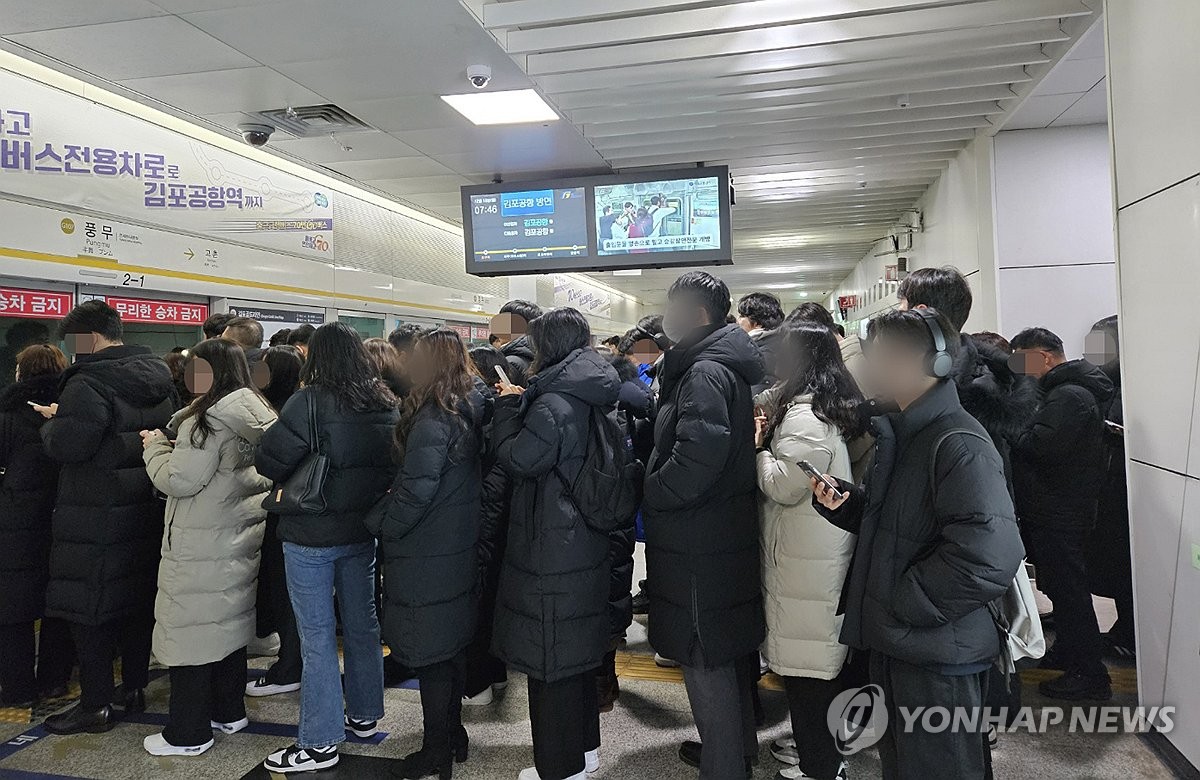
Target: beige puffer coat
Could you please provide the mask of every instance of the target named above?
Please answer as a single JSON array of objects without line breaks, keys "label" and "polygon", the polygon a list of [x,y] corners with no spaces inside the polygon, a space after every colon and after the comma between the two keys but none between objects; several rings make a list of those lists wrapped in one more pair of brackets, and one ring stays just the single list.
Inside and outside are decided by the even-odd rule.
[{"label": "beige puffer coat", "polygon": [[168,496],[156,601],[153,651],[158,660],[168,666],[194,666],[218,661],[248,644],[255,636],[256,587],[266,515],[260,503],[272,484],[254,469],[254,453],[262,434],[277,418],[269,406],[253,390],[240,389],[222,398],[206,413],[213,430],[200,447],[191,446],[195,417],[178,422],[183,413],[176,414],[170,427],[179,432],[174,446],[159,434],[144,450],[144,460],[153,485]]},{"label": "beige puffer coat", "polygon": [[[763,451],[757,454],[757,473],[760,497],[763,584],[767,634],[762,651],[772,670],[781,675],[827,679],[835,678],[844,664],[848,649],[838,642],[842,619],[836,613],[855,543],[855,536],[833,526],[812,508],[809,480],[797,463],[806,459],[822,472],[850,480],[851,469],[846,445],[836,428],[818,420],[811,406],[811,396],[799,396],[794,401]],[[774,412],[773,390],[765,392],[755,400],[771,416]]]}]

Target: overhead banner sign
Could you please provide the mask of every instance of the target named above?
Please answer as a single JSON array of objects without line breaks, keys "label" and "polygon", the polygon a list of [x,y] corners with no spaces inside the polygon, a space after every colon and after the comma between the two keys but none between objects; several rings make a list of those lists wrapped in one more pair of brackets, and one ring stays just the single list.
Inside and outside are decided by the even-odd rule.
[{"label": "overhead banner sign", "polygon": [[73,306],[73,294],[14,288],[0,287],[0,317],[45,318],[55,319],[63,317]]},{"label": "overhead banner sign", "polygon": [[106,296],[106,302],[120,313],[122,322],[130,323],[180,325],[200,327],[210,315],[206,304]]},{"label": "overhead banner sign", "polygon": [[301,178],[8,71],[0,70],[0,191],[101,212],[196,234],[319,258],[332,258],[333,231],[333,193]]},{"label": "overhead banner sign", "polygon": [[264,327],[262,347],[267,347],[273,334],[281,330],[292,330],[304,324],[320,327],[325,321],[325,313],[288,308],[260,307],[254,304],[235,303],[230,305],[228,310],[231,315],[258,320]]},{"label": "overhead banner sign", "polygon": [[611,317],[611,295],[601,288],[562,274],[555,274],[554,278],[554,302],[556,307],[570,306],[585,314],[607,319]]}]

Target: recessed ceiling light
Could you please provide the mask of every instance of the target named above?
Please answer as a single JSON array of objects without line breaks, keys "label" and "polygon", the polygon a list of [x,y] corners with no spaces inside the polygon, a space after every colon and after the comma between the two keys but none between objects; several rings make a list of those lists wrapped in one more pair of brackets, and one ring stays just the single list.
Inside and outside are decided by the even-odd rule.
[{"label": "recessed ceiling light", "polygon": [[612,270],[612,276],[642,276],[642,269],[620,269],[618,270]]},{"label": "recessed ceiling light", "polygon": [[556,113],[534,89],[525,89],[440,96],[442,99],[475,125],[496,125],[555,121],[560,118]]}]

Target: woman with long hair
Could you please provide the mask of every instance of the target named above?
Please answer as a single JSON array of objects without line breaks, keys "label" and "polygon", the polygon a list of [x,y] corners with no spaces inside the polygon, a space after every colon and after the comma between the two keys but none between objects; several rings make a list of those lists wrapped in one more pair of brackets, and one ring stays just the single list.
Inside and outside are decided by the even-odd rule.
[{"label": "woman with long hair", "polygon": [[[265,638],[277,633],[279,646],[276,659],[264,673],[245,685],[245,694],[256,698],[299,691],[302,672],[302,658],[299,635],[287,588],[282,543],[278,534],[280,519],[276,513],[268,513],[262,549],[257,604],[258,637]],[[262,394],[278,415],[289,398],[298,390],[303,362],[299,349],[286,345],[275,345],[262,352],[261,363],[269,373]]]},{"label": "woman with long hair", "polygon": [[[329,467],[322,486],[323,509],[280,514],[279,535],[283,542],[288,589],[300,635],[303,663],[299,733],[295,744],[271,754],[263,763],[267,770],[280,773],[314,771],[334,766],[347,729],[363,739],[374,735],[383,712],[383,662],[374,597],[375,540],[362,521],[395,476],[391,457],[392,435],[400,414],[394,394],[387,388],[357,334],[344,323],[333,322],[316,329],[309,338],[300,389],[285,404],[278,423],[265,434],[255,460],[260,473],[278,483],[285,483],[314,452],[323,455]],[[332,595],[336,591],[340,611],[345,667],[344,685],[339,675],[338,642]]]},{"label": "woman with long hair", "polygon": [[254,470],[254,451],[277,416],[255,387],[244,352],[236,343],[217,338],[204,341],[190,351],[184,377],[195,400],[173,417],[167,429],[178,432],[173,442],[160,430],[142,432],[146,469],[154,486],[168,497],[156,602],[153,650],[156,658],[171,669],[170,722],[164,730],[143,740],[145,750],[155,756],[195,756],[213,747],[212,728],[231,734],[248,726],[243,695],[247,671],[246,647],[255,637],[256,582],[266,514],[260,504],[271,484]]},{"label": "woman with long hair", "polygon": [[[0,391],[0,549],[3,561],[0,565],[0,707],[29,708],[36,702],[66,696],[73,660],[73,644],[68,623],[60,619],[44,617],[51,545],[51,523],[59,471],[43,450],[40,430],[47,419],[29,404],[49,406],[58,400],[60,379],[67,366],[66,358],[56,345],[34,344],[15,354],[15,383]],[[35,621],[42,617],[40,637],[35,637]]]},{"label": "woman with long hair", "polygon": [[528,333],[535,355],[528,390],[506,384],[497,400],[493,432],[499,461],[514,479],[508,540],[501,573],[494,629],[494,649],[500,658],[527,675],[535,766],[520,772],[520,780],[581,780],[598,767],[599,717],[595,677],[609,645],[609,534],[592,529],[573,503],[569,491],[585,461],[592,409],[613,410],[621,383],[614,368],[589,345],[591,337],[587,320],[575,309],[559,307],[531,321]]},{"label": "woman with long hair", "polygon": [[465,650],[475,630],[477,600],[476,544],[479,533],[481,475],[480,460],[483,399],[476,391],[465,348],[457,332],[444,328],[420,335],[411,360],[412,387],[402,406],[402,416],[396,431],[396,448],[402,464],[392,487],[368,517],[368,525],[381,542],[385,555],[385,608],[384,635],[390,649],[402,664],[415,670],[419,682],[425,732],[420,750],[407,756],[397,769],[403,778],[451,777],[454,760],[466,761],[468,748],[461,713],[465,676]]},{"label": "woman with long hair", "polygon": [[759,484],[763,583],[768,634],[762,651],[771,669],[784,678],[796,746],[776,743],[772,753],[793,764],[781,770],[779,777],[830,780],[843,777],[842,757],[824,721],[831,702],[842,688],[838,681],[847,657],[847,648],[839,642],[841,623],[838,606],[856,537],[828,523],[813,507],[809,479],[799,464],[806,460],[822,473],[852,479],[847,443],[864,433],[858,407],[863,398],[842,360],[839,342],[831,329],[816,321],[784,324],[776,358],[780,383],[755,398],[762,412],[756,421],[757,471]]},{"label": "woman with long hair", "polygon": [[363,343],[368,353],[376,364],[385,383],[398,399],[403,399],[408,393],[411,388],[411,378],[406,373],[400,353],[388,340],[380,338],[368,338]]}]

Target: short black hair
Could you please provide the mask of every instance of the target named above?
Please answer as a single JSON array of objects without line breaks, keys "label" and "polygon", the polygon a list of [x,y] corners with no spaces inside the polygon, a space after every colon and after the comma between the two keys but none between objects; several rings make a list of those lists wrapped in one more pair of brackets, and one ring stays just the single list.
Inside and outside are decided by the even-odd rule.
[{"label": "short black hair", "polygon": [[707,311],[711,324],[718,324],[725,322],[731,306],[730,292],[724,281],[704,271],[692,271],[683,274],[674,281],[668,291],[668,299],[672,299],[684,294],[695,299]]},{"label": "short black hair", "polygon": [[291,330],[287,338],[287,344],[294,346],[300,344],[307,345],[316,329],[312,324],[304,323]]},{"label": "short black hair", "polygon": [[495,369],[498,366],[506,370],[513,382],[522,383],[523,378],[512,377],[509,364],[505,356],[499,349],[489,346],[479,346],[470,349],[468,354],[476,371],[488,386],[492,386],[498,382],[498,375]]},{"label": "short black hair", "polygon": [[921,305],[935,309],[944,314],[954,329],[954,334],[948,334],[948,338],[961,331],[970,315],[973,299],[969,284],[963,275],[951,265],[938,268],[921,268],[910,273],[899,285],[897,296],[906,300],[909,308],[916,308]]},{"label": "short black hair", "polygon": [[[868,325],[868,341],[873,342],[881,336],[886,335],[889,339],[907,342],[915,350],[930,356],[936,347],[930,323],[922,313],[912,310],[891,310],[871,319]],[[957,356],[960,348],[960,340],[955,337],[955,331],[948,317],[934,309],[928,309],[934,316],[943,335],[945,343],[945,350],[952,358]]]},{"label": "short black hair", "polygon": [[845,327],[841,324],[835,324],[835,330],[837,334],[840,338],[846,338],[846,332]]},{"label": "short black hair", "polygon": [[287,340],[291,332],[291,328],[283,328],[276,331],[271,337],[269,341],[269,346],[271,347],[285,345],[287,344]]},{"label": "short black hair", "polygon": [[413,349],[418,338],[425,333],[428,329],[424,326],[414,323],[407,323],[401,325],[389,333],[387,340],[398,352],[408,352]]},{"label": "short black hair", "polygon": [[836,326],[831,313],[822,305],[811,300],[798,306],[788,314],[785,321],[789,324],[797,324],[805,322],[815,322],[833,330]]},{"label": "short black hair", "polygon": [[977,344],[982,344],[1000,351],[1006,354],[1012,354],[1013,350],[1009,341],[999,334],[991,331],[981,331],[970,335],[970,338]]},{"label": "short black hair", "polygon": [[780,300],[775,295],[759,292],[753,292],[744,296],[739,300],[737,308],[738,314],[749,319],[753,323],[766,330],[772,330],[778,327],[784,321],[784,314]]},{"label": "short black hair", "polygon": [[1047,329],[1039,327],[1032,327],[1021,331],[1012,339],[1010,343],[1013,350],[1033,349],[1045,351],[1056,354],[1064,354],[1064,345],[1060,337]]},{"label": "short black hair", "polygon": [[503,313],[513,314],[521,317],[528,323],[532,321],[543,314],[543,310],[536,304],[525,300],[517,299],[506,302],[500,309],[498,313],[505,314]]},{"label": "short black hair", "polygon": [[235,319],[236,315],[227,313],[215,313],[210,315],[202,325],[202,329],[206,339],[219,338],[231,320]]},{"label": "short black hair", "polygon": [[263,329],[260,323],[256,320],[244,317],[235,317],[226,324],[226,330],[234,342],[246,349],[254,349],[261,348],[264,338]]},{"label": "short black hair", "polygon": [[59,323],[59,337],[64,339],[67,334],[97,333],[107,341],[116,342],[123,338],[123,328],[119,312],[102,300],[94,299],[77,304]]},{"label": "short black hair", "polygon": [[537,373],[562,361],[577,349],[588,347],[591,342],[590,327],[586,319],[578,310],[570,307],[559,307],[551,310],[530,322],[528,335],[535,354],[533,373]]},{"label": "short black hair", "polygon": [[619,346],[621,339],[621,335],[612,335],[602,340],[601,344],[611,347],[615,349]]}]

